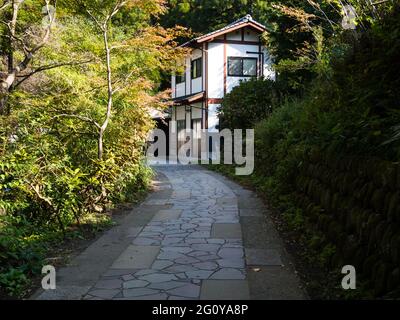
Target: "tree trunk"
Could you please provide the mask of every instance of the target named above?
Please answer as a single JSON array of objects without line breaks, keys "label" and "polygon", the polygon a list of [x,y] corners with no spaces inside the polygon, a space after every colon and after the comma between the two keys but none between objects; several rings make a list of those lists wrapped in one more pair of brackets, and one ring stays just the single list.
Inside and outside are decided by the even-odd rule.
[{"label": "tree trunk", "polygon": [[108,101],[107,106],[106,117],[99,131],[98,144],[98,159],[103,160],[104,149],[103,145],[103,141],[104,133],[108,126],[111,117],[113,102],[113,95],[112,76],[111,61],[111,57],[108,39],[108,33],[107,24],[104,24],[103,35],[105,53],[106,53],[107,80],[108,88]]},{"label": "tree trunk", "polygon": [[98,144],[98,158],[100,161],[103,160],[103,140],[104,132],[101,128],[99,131]]}]

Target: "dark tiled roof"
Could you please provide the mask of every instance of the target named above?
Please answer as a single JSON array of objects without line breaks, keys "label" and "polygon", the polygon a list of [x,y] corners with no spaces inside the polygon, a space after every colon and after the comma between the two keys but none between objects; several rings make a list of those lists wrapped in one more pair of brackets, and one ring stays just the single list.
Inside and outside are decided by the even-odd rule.
[{"label": "dark tiled roof", "polygon": [[266,29],[266,27],[260,23],[254,20],[251,15],[250,16],[249,14],[245,16],[220,29],[214,31],[204,35],[200,36],[189,41],[183,44],[182,46],[186,46],[194,42],[201,42],[201,40],[209,37],[215,34],[218,34],[222,32],[227,31],[240,25],[243,24],[251,23],[263,29]]}]

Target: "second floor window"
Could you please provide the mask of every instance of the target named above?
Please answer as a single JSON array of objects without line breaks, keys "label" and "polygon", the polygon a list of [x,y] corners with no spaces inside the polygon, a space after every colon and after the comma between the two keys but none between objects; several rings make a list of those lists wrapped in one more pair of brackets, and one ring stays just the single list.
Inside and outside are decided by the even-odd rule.
[{"label": "second floor window", "polygon": [[247,77],[253,77],[257,76],[257,58],[234,57],[233,57],[228,57],[228,76]]},{"label": "second floor window", "polygon": [[181,73],[183,74],[177,74],[176,77],[176,84],[184,83],[185,81],[185,73]]},{"label": "second floor window", "polygon": [[191,78],[194,79],[198,78],[202,76],[202,58],[198,58],[198,59],[192,61],[191,64]]}]

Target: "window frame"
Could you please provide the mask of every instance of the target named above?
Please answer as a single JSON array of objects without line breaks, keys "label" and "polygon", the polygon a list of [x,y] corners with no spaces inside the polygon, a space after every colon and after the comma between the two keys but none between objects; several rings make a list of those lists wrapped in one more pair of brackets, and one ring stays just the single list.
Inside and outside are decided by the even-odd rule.
[{"label": "window frame", "polygon": [[[249,78],[258,77],[259,59],[254,57],[244,57],[231,56],[227,57],[227,72],[229,77],[234,77]],[[244,61],[246,60],[255,60],[256,64],[256,74],[254,75],[245,75],[244,72]],[[230,71],[231,60],[240,60],[241,62],[241,73],[239,74],[232,74]]]},{"label": "window frame", "polygon": [[[191,61],[191,80],[194,80],[202,77],[203,75],[202,61],[202,57],[199,57],[199,58],[192,60]],[[193,67],[196,67],[196,77],[194,77],[194,72],[195,68]],[[198,72],[199,70],[199,74],[197,74],[197,70]],[[198,70],[197,69],[198,66]]]}]

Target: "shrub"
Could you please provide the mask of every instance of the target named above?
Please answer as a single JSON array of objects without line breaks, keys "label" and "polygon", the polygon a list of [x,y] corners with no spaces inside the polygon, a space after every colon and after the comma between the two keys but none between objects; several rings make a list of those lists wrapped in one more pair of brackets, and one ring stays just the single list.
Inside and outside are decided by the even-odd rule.
[{"label": "shrub", "polygon": [[239,86],[235,87],[224,99],[221,107],[219,111],[220,122],[222,128],[239,129],[246,129],[253,128],[258,121],[270,115],[275,107],[281,102],[284,95],[283,91],[275,81],[269,80],[251,80],[242,82]]}]

